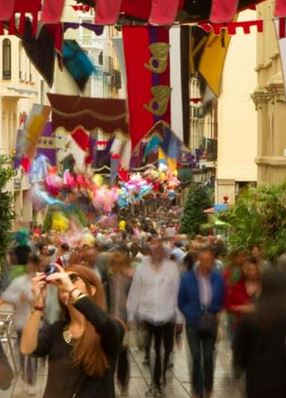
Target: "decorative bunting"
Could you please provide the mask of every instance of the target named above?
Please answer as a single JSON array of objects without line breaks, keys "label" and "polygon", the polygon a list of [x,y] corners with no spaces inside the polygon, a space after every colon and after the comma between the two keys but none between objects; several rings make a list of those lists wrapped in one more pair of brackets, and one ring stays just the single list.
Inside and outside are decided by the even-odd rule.
[{"label": "decorative bunting", "polygon": [[176,17],[180,2],[182,2],[179,0],[153,0],[152,3],[151,12],[149,20],[150,24],[159,25],[172,25]]},{"label": "decorative bunting", "polygon": [[238,4],[238,0],[212,0],[211,13],[210,17],[210,21],[214,23],[220,23],[227,22],[231,21],[234,17],[237,11]]},{"label": "decorative bunting", "polygon": [[42,13],[42,17],[41,19],[43,24],[55,24],[60,22],[62,13],[64,8],[65,0],[45,0],[43,7]]},{"label": "decorative bunting", "polygon": [[212,32],[216,35],[221,35],[222,30],[226,30],[229,35],[235,35],[238,28],[242,28],[244,32],[244,34],[250,34],[251,32],[250,28],[254,26],[256,27],[258,32],[261,33],[263,32],[264,23],[263,20],[254,20],[250,21],[241,21],[237,22],[221,23],[200,23],[197,25],[208,33]]},{"label": "decorative bunting", "polygon": [[95,19],[95,23],[101,25],[111,25],[116,23],[119,15],[121,6],[121,1],[123,0],[96,0]]},{"label": "decorative bunting", "polygon": [[286,17],[286,1],[284,0],[276,0],[274,15],[278,17]]},{"label": "decorative bunting", "polygon": [[15,0],[1,0],[0,3],[0,21],[6,21],[10,20],[11,17],[12,19],[15,4]]},{"label": "decorative bunting", "polygon": [[16,29],[15,24],[16,14],[20,13],[20,21],[18,31],[22,34],[24,33],[26,20],[26,14],[32,14],[32,32],[34,36],[36,36],[38,24],[38,14],[41,9],[41,0],[15,0],[14,12],[14,16],[10,19],[9,28],[9,34],[15,34]]}]

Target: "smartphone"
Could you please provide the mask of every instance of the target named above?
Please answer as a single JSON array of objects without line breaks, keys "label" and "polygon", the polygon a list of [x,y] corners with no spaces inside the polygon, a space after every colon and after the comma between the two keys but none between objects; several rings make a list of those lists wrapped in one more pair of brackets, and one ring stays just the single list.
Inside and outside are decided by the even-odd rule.
[{"label": "smartphone", "polygon": [[47,276],[48,276],[57,272],[58,272],[58,271],[57,267],[53,264],[49,264],[51,265],[46,266],[44,272],[46,275]]}]

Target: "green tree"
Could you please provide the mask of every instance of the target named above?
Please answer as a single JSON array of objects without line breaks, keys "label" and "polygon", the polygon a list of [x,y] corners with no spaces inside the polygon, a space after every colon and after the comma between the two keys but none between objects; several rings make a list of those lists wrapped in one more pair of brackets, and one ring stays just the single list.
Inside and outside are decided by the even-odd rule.
[{"label": "green tree", "polygon": [[205,224],[208,219],[207,214],[204,213],[204,210],[212,206],[211,196],[209,190],[199,185],[192,185],[189,189],[184,205],[184,209],[181,220],[181,225],[180,229],[181,233],[187,234],[191,238],[192,238],[201,231],[201,225]]},{"label": "green tree", "polygon": [[279,255],[286,251],[286,183],[273,186],[264,186],[256,188],[249,188],[240,194],[234,206],[225,213],[220,216],[220,219],[227,222],[230,226],[229,231],[229,243],[232,249],[251,249],[253,245],[260,245],[263,249],[266,257],[272,261],[275,261]]},{"label": "green tree", "polygon": [[14,171],[9,165],[11,164],[11,160],[9,157],[0,155],[0,221],[0,264],[1,268],[11,241],[11,233],[12,223],[15,216],[13,205],[13,198],[12,194],[7,191],[7,184],[14,175]]}]

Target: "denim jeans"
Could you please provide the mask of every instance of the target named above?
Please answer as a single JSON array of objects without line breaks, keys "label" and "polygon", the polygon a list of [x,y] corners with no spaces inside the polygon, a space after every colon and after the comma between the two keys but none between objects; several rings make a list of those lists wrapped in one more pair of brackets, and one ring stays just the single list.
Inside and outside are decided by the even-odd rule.
[{"label": "denim jeans", "polygon": [[187,338],[191,353],[193,361],[192,380],[192,384],[194,393],[201,397],[207,392],[211,392],[213,388],[214,368],[214,352],[216,337],[216,333],[208,336],[202,336],[198,330],[198,329],[191,325],[187,324],[186,327]]},{"label": "denim jeans", "polygon": [[[155,357],[154,371],[152,376],[153,380],[152,379],[153,383],[156,388],[161,389],[162,383],[166,383],[166,374],[169,362],[170,355],[173,349],[174,341],[175,324],[173,322],[169,322],[165,324],[159,325],[154,325],[148,322],[145,322],[145,326],[151,337],[151,339],[154,339]],[[164,357],[162,361],[162,348],[164,348]]]}]

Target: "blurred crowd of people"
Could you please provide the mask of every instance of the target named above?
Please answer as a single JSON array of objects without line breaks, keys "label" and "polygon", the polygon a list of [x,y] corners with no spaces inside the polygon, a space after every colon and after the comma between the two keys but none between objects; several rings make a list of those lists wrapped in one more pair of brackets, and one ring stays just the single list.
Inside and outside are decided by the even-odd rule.
[{"label": "blurred crowd of people", "polygon": [[[27,386],[30,395],[36,382],[38,358],[48,358],[48,376],[44,398],[84,397],[111,398],[115,396],[115,376],[122,396],[128,396],[130,376],[130,348],[136,344],[145,354],[144,365],[150,368],[150,388],[145,396],[159,397],[164,393],[167,382],[167,372],[173,365],[173,354],[180,345],[184,330],[192,359],[192,398],[211,398],[213,392],[215,361],[215,350],[219,324],[224,310],[227,318],[227,334],[232,350],[232,370],[234,378],[240,378],[246,371],[246,389],[248,398],[286,397],[286,383],[283,375],[286,370],[286,310],[286,265],[285,255],[281,256],[276,265],[271,264],[264,258],[260,246],[255,246],[250,250],[228,251],[224,241],[218,236],[197,236],[192,240],[179,233],[179,223],[174,214],[173,221],[163,222],[155,218],[121,220],[115,229],[86,229],[75,242],[67,242],[56,232],[42,233],[40,227],[28,232],[25,243],[16,241],[7,258],[7,271],[1,282],[1,300],[14,306],[14,325],[18,340],[21,375]],[[13,373],[4,355],[0,350],[0,388],[8,389]],[[3,377],[4,371],[11,377]]]}]

